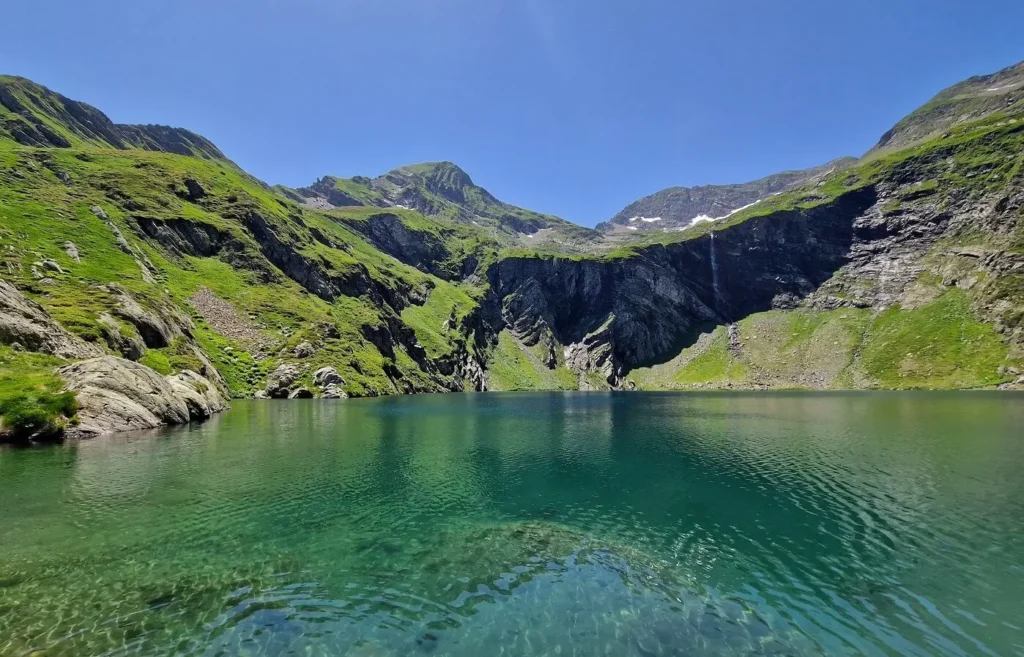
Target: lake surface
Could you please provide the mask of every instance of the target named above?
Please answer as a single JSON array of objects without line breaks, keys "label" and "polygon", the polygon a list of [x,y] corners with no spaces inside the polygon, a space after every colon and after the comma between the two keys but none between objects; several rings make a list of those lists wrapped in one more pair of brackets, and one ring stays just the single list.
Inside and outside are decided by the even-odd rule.
[{"label": "lake surface", "polygon": [[1005,393],[693,394],[529,393],[432,396],[343,401],[244,402],[204,425],[47,448],[0,451],[0,655],[431,655],[435,656],[876,655],[1024,655],[1024,396]]}]

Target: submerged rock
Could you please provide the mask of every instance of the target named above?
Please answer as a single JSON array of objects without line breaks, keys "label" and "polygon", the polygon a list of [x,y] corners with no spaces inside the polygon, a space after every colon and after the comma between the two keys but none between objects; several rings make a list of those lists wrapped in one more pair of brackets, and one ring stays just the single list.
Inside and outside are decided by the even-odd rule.
[{"label": "submerged rock", "polygon": [[78,414],[80,423],[69,435],[84,437],[123,431],[144,429],[205,419],[214,413],[226,409],[228,405],[216,387],[203,377],[191,371],[184,371],[175,376],[164,377],[144,365],[112,356],[103,356],[60,368],[58,372],[64,381],[68,390],[76,391],[80,408]]}]

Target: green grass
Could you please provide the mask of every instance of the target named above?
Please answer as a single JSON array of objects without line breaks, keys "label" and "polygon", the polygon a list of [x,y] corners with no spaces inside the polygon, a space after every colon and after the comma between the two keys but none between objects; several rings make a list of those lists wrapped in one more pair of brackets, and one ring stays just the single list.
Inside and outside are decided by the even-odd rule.
[{"label": "green grass", "polygon": [[466,293],[456,286],[445,282],[438,282],[422,306],[411,305],[401,312],[402,320],[413,329],[419,342],[431,358],[439,358],[449,355],[454,349],[456,344],[464,341],[464,336],[458,331],[465,317],[476,307],[476,303]]},{"label": "green grass", "polygon": [[741,347],[739,359],[729,351],[725,327],[715,328],[708,344],[694,345],[666,364],[634,371],[629,378],[645,389],[703,386],[722,387],[820,388],[955,389],[991,387],[1011,380],[1001,367],[1024,365],[1020,359],[1011,358],[1009,348],[991,326],[978,320],[972,312],[966,292],[953,288],[923,307],[907,310],[894,307],[876,316],[868,309],[843,308],[829,311],[772,311],[750,315],[738,324]]},{"label": "green grass", "polygon": [[522,347],[508,331],[502,331],[498,337],[498,344],[490,356],[488,363],[488,388],[494,391],[557,390],[573,390],[579,388],[576,376],[561,363],[553,370],[548,369],[533,353]]},{"label": "green grass", "polygon": [[970,388],[990,386],[1005,382],[1009,378],[999,372],[999,367],[1007,365],[1008,348],[991,327],[978,321],[972,313],[966,293],[954,289],[946,293],[935,302],[921,308],[905,311],[893,308],[881,314],[872,325],[863,349],[862,361],[865,372],[879,387],[893,389],[920,388]]},{"label": "green grass", "polygon": [[734,384],[739,385],[746,381],[747,375],[747,367],[732,357],[728,350],[728,337],[724,328],[720,327],[713,332],[711,344],[708,349],[696,356],[672,377],[672,382],[676,384],[690,385],[714,383],[718,385]]},{"label": "green grass", "polygon": [[0,344],[0,435],[16,440],[22,440],[38,434],[42,437],[52,436],[73,422],[78,408],[74,393],[60,393],[63,384],[54,371],[64,361],[44,354],[20,352]]}]

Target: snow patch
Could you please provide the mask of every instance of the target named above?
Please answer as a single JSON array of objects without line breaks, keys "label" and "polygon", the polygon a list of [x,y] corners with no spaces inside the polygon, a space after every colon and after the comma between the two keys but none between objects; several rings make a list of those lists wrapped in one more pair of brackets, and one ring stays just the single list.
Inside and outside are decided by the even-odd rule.
[{"label": "snow patch", "polygon": [[1019,85],[1021,83],[1010,83],[1005,85],[996,87],[989,88],[984,91],[989,92],[995,92],[1002,91],[1014,88],[1014,87]]},{"label": "snow patch", "polygon": [[638,227],[634,226],[629,226],[628,229],[631,230],[635,231],[638,230]]},{"label": "snow patch", "polygon": [[740,212],[750,208],[760,203],[763,199],[759,199],[754,202],[731,211],[725,215],[718,217],[711,217],[705,214],[699,215],[691,220],[690,224],[686,228],[692,227],[704,222],[713,222],[728,218]]}]

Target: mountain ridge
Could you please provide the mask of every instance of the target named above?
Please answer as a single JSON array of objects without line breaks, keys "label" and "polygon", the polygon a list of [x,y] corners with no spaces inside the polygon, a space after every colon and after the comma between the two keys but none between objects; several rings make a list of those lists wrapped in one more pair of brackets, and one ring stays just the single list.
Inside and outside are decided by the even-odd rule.
[{"label": "mountain ridge", "polygon": [[609,232],[621,227],[637,230],[669,230],[690,227],[695,219],[710,220],[726,217],[732,212],[763,200],[773,194],[805,184],[856,162],[856,158],[842,157],[820,166],[802,170],[785,171],[745,183],[685,187],[679,186],[667,188],[644,197],[630,204],[611,219],[596,226],[597,231]]},{"label": "mountain ridge", "polygon": [[124,150],[135,148],[203,157],[209,159],[227,160],[225,156],[211,141],[189,130],[160,125],[116,124],[98,109],[80,101],[75,101],[22,77],[0,75],[0,135],[27,146],[67,148],[84,142]]}]

